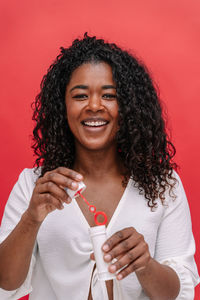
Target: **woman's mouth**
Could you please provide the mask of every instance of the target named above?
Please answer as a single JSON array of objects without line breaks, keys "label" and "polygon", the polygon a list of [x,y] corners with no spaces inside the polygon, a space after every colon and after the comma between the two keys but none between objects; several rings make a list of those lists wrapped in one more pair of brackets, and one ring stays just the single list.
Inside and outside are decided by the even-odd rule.
[{"label": "woman's mouth", "polygon": [[109,122],[106,120],[84,120],[80,123],[83,125],[89,127],[101,127],[108,124]]},{"label": "woman's mouth", "polygon": [[93,127],[98,127],[106,125],[108,122],[104,121],[88,121],[84,122],[83,120],[82,124],[86,126]]}]

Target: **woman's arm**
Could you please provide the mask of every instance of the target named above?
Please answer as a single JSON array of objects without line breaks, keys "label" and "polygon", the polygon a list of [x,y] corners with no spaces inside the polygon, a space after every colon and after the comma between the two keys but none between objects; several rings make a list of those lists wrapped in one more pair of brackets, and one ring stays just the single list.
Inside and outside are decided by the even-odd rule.
[{"label": "woman's arm", "polygon": [[0,245],[0,288],[7,290],[14,290],[19,288],[25,280],[28,272],[35,242],[38,231],[43,221],[47,215],[56,209],[63,209],[63,202],[70,203],[71,201],[64,188],[76,189],[78,187],[78,183],[83,177],[75,171],[60,167],[47,173],[42,177],[37,180],[35,185],[33,184],[33,180],[27,180],[25,172],[22,172],[18,181],[12,191],[5,209],[0,235],[0,239],[4,241]]},{"label": "woman's arm", "polygon": [[199,282],[199,278],[197,268],[194,260],[195,248],[195,244],[192,232],[191,220],[189,208],[186,196],[180,179],[176,173],[177,183],[175,192],[177,197],[175,200],[170,197],[166,198],[166,203],[163,209],[162,219],[159,225],[156,236],[157,235],[153,259],[150,255],[147,243],[145,242],[145,238],[132,227],[123,229],[112,236],[107,240],[108,248],[103,249],[105,253],[104,259],[111,262],[114,257],[119,259],[114,265],[109,267],[111,272],[124,268],[118,275],[118,279],[122,279],[131,273],[135,272],[142,287],[150,299],[157,299],[161,300],[166,299],[175,299],[178,292],[178,299],[190,300],[194,300],[194,288]]},{"label": "woman's arm", "polygon": [[167,266],[161,264],[151,258],[146,268],[140,270],[136,270],[136,274],[139,281],[143,289],[147,295],[151,300],[171,300],[176,299],[179,293],[180,289],[180,284],[179,279],[175,271],[171,268]]},{"label": "woman's arm", "polygon": [[27,275],[32,255],[33,249],[38,231],[41,223],[35,222],[30,219],[27,210],[22,216],[20,221],[15,228],[11,233],[0,245],[0,287],[6,290],[14,290],[20,287],[24,281]]}]

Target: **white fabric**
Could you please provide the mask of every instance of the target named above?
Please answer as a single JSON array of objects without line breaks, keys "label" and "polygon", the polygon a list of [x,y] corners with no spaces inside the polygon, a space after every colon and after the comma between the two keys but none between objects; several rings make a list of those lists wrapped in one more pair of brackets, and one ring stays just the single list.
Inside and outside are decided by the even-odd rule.
[{"label": "white fabric", "polygon": [[[42,224],[38,233],[27,278],[20,288],[14,291],[7,291],[0,289],[0,300],[13,300],[30,293],[30,300],[67,300],[87,300],[91,281],[91,287],[93,300],[103,300],[103,291],[95,270],[91,279],[94,263],[90,258],[92,247],[88,231],[89,226],[76,201],[74,199],[70,205],[64,204],[65,208],[61,210],[56,210],[48,215]],[[195,252],[195,245],[192,232],[190,213],[185,193],[178,175],[174,173],[179,182],[176,187],[177,199],[173,200],[167,195],[165,207],[158,201],[158,208],[152,212],[143,196],[138,194],[138,189],[133,186],[134,181],[130,180],[107,228],[107,235],[110,236],[117,231],[126,227],[134,227],[139,233],[143,234],[145,239],[149,246],[150,253],[156,260],[173,268],[180,279],[181,287],[177,300],[192,300],[194,296],[194,286],[199,283],[199,277],[193,256]],[[21,174],[11,193],[6,206],[0,230],[0,243],[4,240],[20,220],[21,216],[28,206],[37,176],[32,169],[25,169]],[[145,300],[149,298],[143,292],[135,273],[131,274],[119,282],[114,281],[114,300]]]}]

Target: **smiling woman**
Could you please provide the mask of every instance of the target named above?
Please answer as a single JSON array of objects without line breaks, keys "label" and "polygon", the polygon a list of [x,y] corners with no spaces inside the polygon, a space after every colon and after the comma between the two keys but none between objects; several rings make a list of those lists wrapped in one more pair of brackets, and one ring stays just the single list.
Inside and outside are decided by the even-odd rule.
[{"label": "smiling woman", "polygon": [[[115,45],[85,34],[83,39],[76,39],[68,49],[63,48],[43,79],[40,92],[35,101],[33,119],[36,123],[33,133],[33,149],[37,157],[34,169],[25,169],[21,174],[9,197],[2,222],[0,237],[0,300],[16,299],[30,292],[30,300],[53,300],[66,298],[80,300],[134,300],[165,300],[169,299],[192,300],[194,296],[194,286],[200,281],[194,259],[195,247],[188,204],[180,178],[175,171],[176,165],[173,161],[175,148],[167,136],[160,101],[148,72],[141,62],[127,52]],[[93,217],[83,199],[89,206],[104,212],[107,217],[106,231],[108,238],[102,247],[104,261],[109,263],[108,270],[115,279],[107,281],[106,286],[98,279],[93,249],[88,230],[96,225]],[[82,196],[72,200],[66,192],[70,189],[76,191],[83,180],[87,187]]]}]

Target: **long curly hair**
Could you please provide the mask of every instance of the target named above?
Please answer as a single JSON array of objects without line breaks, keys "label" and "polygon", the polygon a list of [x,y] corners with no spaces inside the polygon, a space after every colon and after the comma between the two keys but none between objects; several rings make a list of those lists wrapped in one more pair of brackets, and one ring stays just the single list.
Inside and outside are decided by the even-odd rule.
[{"label": "long curly hair", "polygon": [[134,181],[139,193],[143,193],[148,202],[148,206],[152,208],[157,206],[156,199],[159,197],[164,205],[166,189],[173,194],[173,190],[176,180],[173,176],[173,169],[178,166],[171,160],[175,154],[175,148],[170,141],[166,130],[160,101],[157,92],[146,68],[143,64],[131,54],[121,49],[113,43],[107,43],[102,39],[97,39],[95,36],[89,37],[86,32],[83,39],[76,39],[69,48],[65,48],[61,47],[61,51],[54,62],[49,68],[41,83],[41,91],[36,97],[33,107],[34,111],[33,115],[33,119],[36,123],[33,132],[33,143],[32,147],[37,158],[35,162],[35,166],[41,166],[41,177],[47,172],[61,166],[73,168],[75,157],[75,152],[74,139],[67,122],[66,115],[65,97],[66,87],[70,80],[72,72],[78,67],[84,63],[91,62],[106,62],[111,66],[114,80],[116,84],[117,97],[119,108],[120,127],[116,137],[119,151],[121,157],[128,174]]}]

